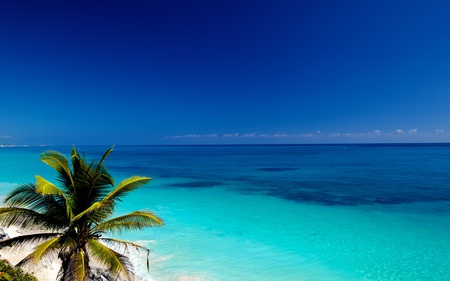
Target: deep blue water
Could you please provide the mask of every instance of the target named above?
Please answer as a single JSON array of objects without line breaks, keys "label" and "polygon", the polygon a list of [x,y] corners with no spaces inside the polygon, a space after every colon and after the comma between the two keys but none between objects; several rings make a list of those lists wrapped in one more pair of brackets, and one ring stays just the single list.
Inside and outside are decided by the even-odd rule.
[{"label": "deep blue water", "polygon": [[328,205],[394,204],[450,200],[450,189],[448,183],[450,176],[450,146],[442,144],[402,145],[344,145],[322,146],[211,146],[145,147],[145,153],[141,147],[128,147],[125,152],[118,149],[115,156],[128,160],[126,164],[118,165],[110,164],[111,171],[133,171],[140,174],[148,174],[156,178],[183,178],[183,182],[176,182],[164,185],[159,188],[212,188],[221,186],[238,193],[255,193],[294,201]]},{"label": "deep blue water", "polygon": [[[450,280],[450,144],[366,144],[362,145],[183,146],[117,146],[105,163],[117,181],[132,175],[152,176],[152,183],[131,195],[119,208],[118,213],[139,209],[150,209],[161,215],[166,222],[166,228],[123,234],[125,238],[145,244],[154,250],[151,274],[140,271],[143,280],[401,280]],[[0,148],[0,195],[5,195],[15,184],[32,181],[36,173],[51,179],[54,175],[50,168],[38,161],[38,154],[47,149],[53,149],[69,154],[71,147],[21,147],[17,148]],[[99,159],[107,147],[87,146],[79,148],[91,159]]]}]

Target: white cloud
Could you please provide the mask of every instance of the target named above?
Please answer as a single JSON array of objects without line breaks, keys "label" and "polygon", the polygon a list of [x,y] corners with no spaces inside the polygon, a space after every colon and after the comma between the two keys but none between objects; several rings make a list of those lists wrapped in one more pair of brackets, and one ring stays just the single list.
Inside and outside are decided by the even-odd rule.
[{"label": "white cloud", "polygon": [[1,135],[0,138],[3,139],[11,139],[11,136],[9,135]]},{"label": "white cloud", "polygon": [[[448,134],[444,129],[438,129],[428,132],[420,131],[416,128],[408,130],[399,129],[386,133],[379,129],[365,132],[344,132],[324,133],[321,131],[316,131],[312,133],[298,133],[294,134],[280,133],[227,133],[219,135],[217,134],[189,134],[164,137],[167,139],[197,138],[233,138],[237,139],[242,138],[262,138],[273,139],[290,138],[294,141],[297,139],[315,138],[319,139],[334,138],[363,138],[369,140],[369,138],[391,137],[397,134],[422,136],[436,134]],[[10,136],[0,136],[0,138],[5,138]]]},{"label": "white cloud", "polygon": [[219,136],[216,134],[203,134],[205,135],[197,134],[186,134],[186,135],[168,136],[164,138],[169,139],[187,138],[216,138]]},{"label": "white cloud", "polygon": [[256,137],[256,134],[254,133],[250,133],[248,134],[244,134],[243,137]]}]

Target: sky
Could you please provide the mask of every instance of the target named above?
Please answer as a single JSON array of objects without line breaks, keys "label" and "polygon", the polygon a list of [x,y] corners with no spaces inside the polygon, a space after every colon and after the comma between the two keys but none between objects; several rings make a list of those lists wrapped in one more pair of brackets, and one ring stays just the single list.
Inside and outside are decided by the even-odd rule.
[{"label": "sky", "polygon": [[74,145],[207,144],[273,144],[411,142],[450,142],[450,1],[283,1],[232,1],[163,1],[109,0],[23,1],[0,1],[0,144],[15,145]]}]

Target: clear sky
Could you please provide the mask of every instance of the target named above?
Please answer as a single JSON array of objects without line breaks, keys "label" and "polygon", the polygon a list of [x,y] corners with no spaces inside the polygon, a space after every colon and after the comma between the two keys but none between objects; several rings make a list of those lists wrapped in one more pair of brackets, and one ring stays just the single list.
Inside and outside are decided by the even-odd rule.
[{"label": "clear sky", "polygon": [[0,2],[0,144],[230,144],[253,143],[341,143],[364,142],[450,142],[450,1],[327,1],[323,0],[223,1],[135,1],[101,0],[17,1]]}]

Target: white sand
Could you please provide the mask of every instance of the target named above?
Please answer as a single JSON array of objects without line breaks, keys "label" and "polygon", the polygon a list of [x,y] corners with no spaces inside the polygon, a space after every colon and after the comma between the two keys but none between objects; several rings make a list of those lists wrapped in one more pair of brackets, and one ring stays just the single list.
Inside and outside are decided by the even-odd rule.
[{"label": "white sand", "polygon": [[[61,265],[60,260],[56,257],[44,259],[35,265],[31,263],[25,267],[21,267],[24,271],[33,274],[40,281],[55,281]],[[13,250],[9,247],[0,248],[0,259],[7,259],[13,266],[19,262],[33,251],[33,247],[26,247],[18,246]],[[41,232],[39,231],[22,229],[15,227],[2,227],[0,226],[9,237],[12,238],[23,235]],[[192,276],[180,276],[175,280],[180,281],[197,281],[202,280]],[[160,262],[172,258],[172,256],[168,255],[155,260],[154,262]],[[141,242],[154,243],[153,239],[148,241],[139,241]],[[99,266],[93,261],[90,262],[94,262],[93,266]]]},{"label": "white sand", "polygon": [[[60,261],[58,259],[54,259],[50,260],[44,260],[36,265],[30,265],[21,269],[32,274],[37,277],[39,281],[52,281],[56,280],[57,273],[60,267]],[[16,264],[30,253],[34,249],[31,247],[18,247],[12,251],[10,247],[5,247],[2,249],[0,249],[0,255],[1,259],[5,259],[9,261],[12,265]],[[11,238],[26,234],[36,233],[36,231],[29,231],[17,228],[18,227],[2,227],[5,233]]]}]

